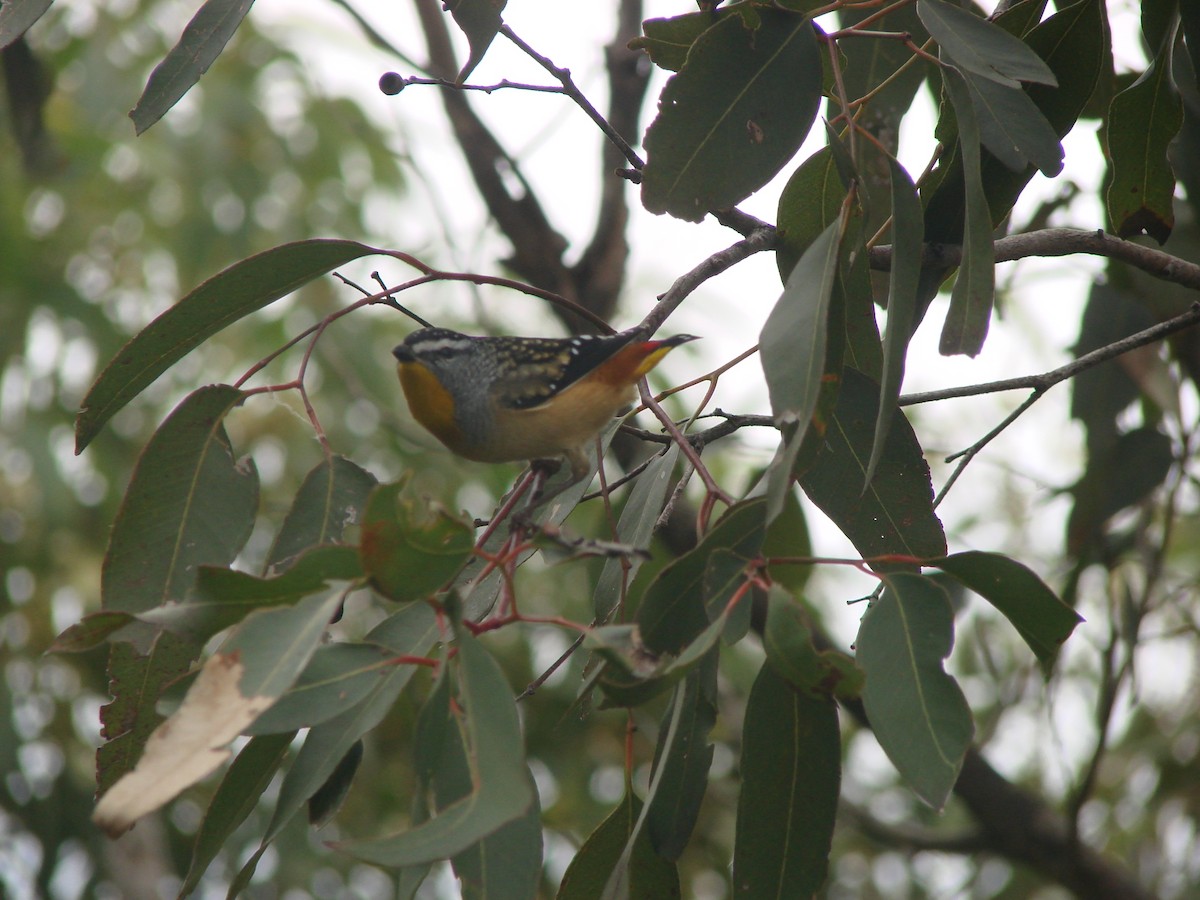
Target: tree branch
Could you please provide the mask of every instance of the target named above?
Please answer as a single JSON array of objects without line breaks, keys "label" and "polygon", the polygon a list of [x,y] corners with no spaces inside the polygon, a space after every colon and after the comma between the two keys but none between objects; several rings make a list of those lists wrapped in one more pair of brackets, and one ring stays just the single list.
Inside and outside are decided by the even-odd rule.
[{"label": "tree branch", "polygon": [[[1091,231],[1068,228],[1051,228],[1007,236],[995,241],[995,259],[997,263],[1032,257],[1057,257],[1081,253],[1106,257],[1127,263],[1157,278],[1200,290],[1200,265],[1188,262],[1163,251],[1121,239],[1099,230]],[[923,265],[939,267],[950,267],[960,264],[962,256],[961,246],[929,243],[923,252]],[[871,269],[890,270],[892,246],[879,246],[869,251]]]}]

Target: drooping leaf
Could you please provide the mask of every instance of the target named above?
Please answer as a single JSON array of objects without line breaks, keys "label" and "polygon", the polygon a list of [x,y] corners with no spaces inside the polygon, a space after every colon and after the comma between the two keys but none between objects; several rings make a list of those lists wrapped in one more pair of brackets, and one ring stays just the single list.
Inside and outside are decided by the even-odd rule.
[{"label": "drooping leaf", "polygon": [[1082,617],[1062,601],[1034,572],[1015,560],[998,554],[975,551],[968,551],[950,555],[936,564],[996,607],[1013,625],[1034,652],[1048,679],[1059,650]]},{"label": "drooping leaf", "polygon": [[195,889],[204,873],[237,828],[253,811],[281,763],[294,737],[294,733],[282,733],[253,739],[240,751],[221,781],[206,810],[195,840],[187,874],[179,891],[179,896],[187,896]]},{"label": "drooping leaf", "polygon": [[468,40],[470,50],[468,59],[457,76],[456,81],[460,84],[464,83],[471,73],[481,61],[503,24],[501,15],[508,0],[450,0],[445,5]]},{"label": "drooping leaf", "polygon": [[938,349],[944,355],[964,354],[974,357],[981,350],[988,330],[994,298],[994,247],[992,239],[992,222],[980,164],[980,134],[969,90],[961,74],[949,66],[942,68],[943,83],[953,105],[959,128],[959,148],[965,188],[965,223],[962,244],[962,255]]},{"label": "drooping leaf", "polygon": [[82,452],[110,418],[186,354],[225,327],[254,312],[346,262],[382,251],[351,241],[314,239],[289,243],[244,259],[210,278],[154,320],[122,348],[89,389],[76,420],[76,453]]},{"label": "drooping leaf", "polygon": [[474,542],[473,528],[441,507],[415,495],[406,478],[399,482],[374,488],[369,498],[361,530],[360,554],[363,566],[374,587],[391,600],[402,602],[420,599],[436,591],[458,572],[471,556]]},{"label": "drooping leaf", "polygon": [[1051,125],[1024,90],[963,72],[969,89],[983,145],[1012,171],[1021,171],[1031,163],[1048,177],[1054,177],[1062,171],[1064,151]]},{"label": "drooping leaf", "polygon": [[1149,234],[1161,244],[1167,240],[1174,225],[1174,207],[1175,177],[1166,151],[1183,123],[1183,103],[1171,82],[1169,69],[1173,42],[1167,40],[1140,78],[1114,97],[1109,108],[1105,132],[1110,162],[1111,177],[1106,194],[1107,213],[1114,231],[1123,238],[1143,233]]},{"label": "drooping leaf", "polygon": [[472,793],[443,809],[437,817],[394,836],[341,843],[337,846],[359,859],[393,867],[407,866],[454,856],[526,813],[535,798],[524,759],[521,733],[514,701],[502,671],[483,647],[466,633],[461,633],[455,663],[459,678],[460,702],[464,710],[463,726],[472,772]]},{"label": "drooping leaf", "polygon": [[[653,798],[647,817],[647,830],[657,855],[674,862],[680,858],[692,834],[705,792],[714,751],[708,737],[716,721],[717,652],[714,648],[706,653],[705,660],[677,685],[672,702],[665,715],[655,752],[654,771],[661,771],[661,782]],[[680,722],[672,733],[669,720],[677,714]],[[673,736],[672,742],[667,744],[668,733]]]},{"label": "drooping leaf", "polygon": [[186,596],[200,564],[229,565],[250,534],[257,504],[258,477],[252,462],[236,460],[222,424],[226,413],[241,402],[243,394],[233,387],[218,385],[199,389],[183,400],[155,433],[141,455],[113,527],[101,575],[101,592],[104,609],[137,613]]},{"label": "drooping leaf", "polygon": [[363,756],[363,743],[361,739],[354,743],[319,790],[308,801],[308,820],[313,826],[320,828],[334,816],[346,797]]},{"label": "drooping leaf", "polygon": [[152,72],[145,88],[135,107],[129,114],[139,135],[154,124],[190,90],[218,57],[249,11],[254,0],[206,0],[185,28],[178,42]]},{"label": "drooping leaf", "polygon": [[[452,859],[453,868],[460,882],[463,900],[523,900],[536,895],[542,867],[541,809],[532,777],[527,768],[524,774],[533,801],[526,812],[457,854]],[[438,809],[442,810],[468,798],[473,791],[472,770],[461,730],[445,705],[437,747],[440,751],[430,774]]]},{"label": "drooping leaf", "polygon": [[[788,437],[789,443],[801,440],[818,402],[824,373],[829,304],[836,276],[842,223],[838,220],[828,226],[806,251],[789,276],[782,295],[769,315],[760,334],[760,358],[766,379],[774,417],[778,425],[797,425],[800,431]],[[780,464],[769,479],[768,496],[768,521],[782,510],[784,495],[791,483],[791,467]]]},{"label": "drooping leaf", "polygon": [[[591,834],[577,852],[563,877],[556,900],[603,900],[606,881],[621,858],[643,809],[643,802],[631,791],[627,791],[625,798]],[[674,864],[655,853],[648,835],[643,830],[634,842],[628,865],[629,872],[627,897],[631,900],[671,900],[682,897],[678,873]]]},{"label": "drooping leaf", "polygon": [[345,457],[334,455],[325,458],[306,475],[268,553],[264,568],[270,575],[289,566],[297,555],[312,547],[340,541],[348,525],[361,523],[368,496],[377,483],[374,476]]},{"label": "drooping leaf", "polygon": [[[834,416],[815,461],[800,481],[808,497],[840,528],[866,560],[895,554],[923,559],[945,556],[945,534],[932,506],[933,492],[929,469],[913,429],[901,410],[893,407],[886,443],[875,474],[864,492],[862,488],[878,418],[878,387],[854,369],[846,369]],[[904,561],[889,562],[885,559],[871,563],[879,571],[905,565]]]},{"label": "drooping leaf", "polygon": [[866,471],[865,484],[871,481],[883,452],[892,418],[891,411],[895,408],[902,387],[908,345],[914,328],[923,234],[922,208],[913,183],[907,172],[896,159],[889,157],[892,214],[892,259],[889,277],[887,325],[883,342],[883,359],[879,409],[870,456]]},{"label": "drooping leaf", "polygon": [[790,177],[781,192],[777,208],[776,223],[776,263],[782,283],[786,286],[790,274],[805,252],[823,232],[838,219],[841,206],[846,194],[846,188],[838,173],[831,149],[828,145],[818,150],[802,163]]},{"label": "drooping leaf", "polygon": [[53,0],[21,0],[21,2],[6,2],[0,5],[0,49],[4,49],[23,35],[46,11],[50,6]]},{"label": "drooping leaf", "polygon": [[763,664],[751,690],[743,724],[741,768],[742,780],[737,812],[733,867],[733,897],[751,899],[813,896],[826,879],[840,783],[840,737],[836,706],[831,699],[811,697],[793,689],[770,665]]},{"label": "drooping leaf", "polygon": [[942,667],[953,646],[953,611],[945,591],[933,581],[920,575],[897,573],[886,577],[887,588],[864,616],[856,642],[857,660],[866,677],[862,698],[872,728],[882,748],[917,795],[935,809],[942,809],[955,783],[974,732],[970,710],[956,681]]},{"label": "drooping leaf", "polygon": [[1058,84],[1055,74],[1029,45],[983,18],[943,0],[918,0],[917,12],[930,34],[953,61],[964,69],[1010,87],[1018,87],[1020,82],[1033,82],[1054,86]]},{"label": "drooping leaf", "polygon": [[762,7],[756,28],[739,16],[729,16],[703,32],[693,44],[682,69],[669,80],[660,98],[659,114],[646,133],[647,164],[642,177],[642,202],[648,210],[698,222],[711,210],[731,207],[767,183],[797,151],[817,114],[821,87],[821,58],[812,23],[807,17]]}]

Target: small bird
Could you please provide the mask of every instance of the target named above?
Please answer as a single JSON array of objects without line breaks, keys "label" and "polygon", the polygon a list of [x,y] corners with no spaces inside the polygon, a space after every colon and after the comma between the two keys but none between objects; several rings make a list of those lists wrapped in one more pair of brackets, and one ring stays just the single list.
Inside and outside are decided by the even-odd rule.
[{"label": "small bird", "polygon": [[478,462],[500,462],[567,458],[575,482],[585,477],[592,468],[585,450],[590,441],[636,396],[635,384],[673,348],[697,338],[683,334],[660,340],[647,340],[639,329],[608,336],[579,336],[567,338],[493,337],[470,336],[447,329],[430,327],[415,331],[393,350],[403,391],[414,418],[452,452]]}]

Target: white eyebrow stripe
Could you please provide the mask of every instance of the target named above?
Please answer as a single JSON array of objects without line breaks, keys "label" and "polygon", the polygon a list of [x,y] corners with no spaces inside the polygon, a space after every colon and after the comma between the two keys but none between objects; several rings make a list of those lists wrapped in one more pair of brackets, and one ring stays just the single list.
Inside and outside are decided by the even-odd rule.
[{"label": "white eyebrow stripe", "polygon": [[419,341],[413,343],[409,345],[411,350],[425,352],[435,352],[446,349],[454,349],[461,348],[469,344],[469,339],[459,338],[438,338],[438,339]]}]

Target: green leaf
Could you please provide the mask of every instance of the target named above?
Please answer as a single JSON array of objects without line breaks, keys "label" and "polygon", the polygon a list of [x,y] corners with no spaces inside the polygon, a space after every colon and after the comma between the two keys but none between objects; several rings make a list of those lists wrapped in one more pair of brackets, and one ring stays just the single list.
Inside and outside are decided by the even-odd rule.
[{"label": "green leaf", "polygon": [[[800,431],[788,437],[788,443],[801,441],[819,399],[824,374],[829,304],[836,276],[842,223],[838,220],[828,226],[806,251],[789,276],[782,295],[769,315],[760,334],[760,359],[766,379],[775,421],[780,426],[796,424]],[[784,495],[791,482],[791,467],[780,464],[769,479],[768,522],[782,510]]]},{"label": "green leaf", "polygon": [[974,732],[970,710],[956,681],[942,667],[953,646],[953,611],[945,591],[928,577],[899,573],[885,577],[887,588],[863,618],[856,643],[858,663],[866,674],[863,701],[875,737],[904,779],[923,800],[939,811],[944,805],[956,781]]},{"label": "green leaf", "polygon": [[256,735],[295,730],[324,722],[344,712],[371,694],[376,686],[395,666],[394,655],[387,647],[365,643],[339,643],[318,648],[309,663],[289,691],[243,733]]},{"label": "green leaf", "polygon": [[405,602],[424,598],[435,592],[455,576],[471,556],[474,545],[473,528],[438,505],[415,495],[407,478],[393,484],[381,485],[373,490],[368,501],[361,530],[360,555],[363,567],[374,587],[391,600]]},{"label": "green leaf", "polygon": [[[259,846],[235,877],[233,885],[248,883],[262,855],[272,841],[328,779],[356,741],[379,724],[412,678],[417,667],[410,665],[396,665],[390,674],[378,683],[367,699],[332,719],[311,729],[295,760],[285,775],[273,815]],[[397,655],[423,655],[438,637],[435,614],[428,605],[411,604],[388,617],[367,634],[366,641],[387,646]]]},{"label": "green leaf", "polygon": [[201,388],[184,399],[158,429],[140,456],[113,527],[101,574],[102,603],[105,609],[137,613],[186,596],[200,564],[229,565],[242,547],[252,530],[258,496],[258,477],[252,462],[235,459],[223,425],[224,416],[244,398],[236,388],[219,385]]},{"label": "green leaf", "polygon": [[913,183],[907,172],[899,162],[889,155],[892,212],[892,251],[887,308],[887,323],[883,344],[883,359],[879,409],[864,485],[871,481],[882,454],[903,382],[907,350],[914,329],[924,230],[920,201]]},{"label": "green leaf", "polygon": [[187,672],[202,648],[198,643],[168,632],[154,631],[144,626],[137,630],[138,643],[122,641],[114,644],[110,649],[107,672],[109,692],[113,700],[100,708],[101,734],[105,741],[96,752],[97,794],[102,796],[120,778],[134,768],[150,735],[164,719],[155,709],[164,689]]},{"label": "green leaf", "polygon": [[50,7],[52,0],[25,0],[25,2],[6,2],[0,5],[0,49],[7,47],[22,36]]},{"label": "green leaf", "polygon": [[988,330],[994,297],[994,245],[992,239],[992,222],[980,164],[980,136],[969,89],[961,74],[948,65],[942,69],[944,85],[953,105],[959,128],[959,143],[965,187],[965,223],[961,259],[939,345],[942,355],[964,354],[974,357],[981,350]]},{"label": "green leaf", "polygon": [[728,606],[737,592],[743,589],[747,581],[747,565],[750,560],[738,552],[724,549],[717,549],[712,552],[707,561],[703,578],[702,588],[706,613],[710,621],[725,616],[728,626],[723,635],[724,642],[731,646],[741,640],[750,629],[751,606],[749,593],[744,592],[733,608]]},{"label": "green leaf", "polygon": [[[661,773],[661,782],[651,802],[647,818],[647,830],[657,855],[676,862],[687,845],[699,814],[715,749],[707,739],[716,721],[717,669],[718,655],[715,647],[708,651],[702,664],[690,672],[684,681],[677,685],[671,705],[665,714],[656,748],[653,771]],[[670,728],[671,719],[678,716],[679,722],[675,729]],[[667,743],[668,734],[673,738]]]},{"label": "green leaf", "polygon": [[46,652],[51,653],[75,653],[88,651],[109,639],[112,635],[136,620],[131,614],[119,612],[108,612],[102,611],[84,616],[82,620],[70,626],[57,636]]},{"label": "green leaf", "polygon": [[709,210],[731,207],[767,183],[798,150],[817,113],[821,87],[821,58],[812,23],[807,17],[761,8],[757,27],[748,27],[743,17],[731,15],[704,31],[693,44],[682,69],[668,81],[660,97],[659,114],[646,133],[647,164],[642,177],[642,202],[649,211],[700,222]]},{"label": "green leaf", "polygon": [[818,150],[802,163],[789,178],[780,195],[777,210],[776,262],[781,280],[786,286],[789,276],[805,252],[828,227],[838,220],[842,203],[846,195],[846,188],[838,172],[831,148],[827,145]]},{"label": "green leaf", "polygon": [[917,12],[930,34],[955,63],[964,69],[1010,87],[1018,87],[1022,81],[1039,83],[1054,86],[1058,83],[1054,73],[1029,45],[989,21],[943,0],[918,0]]},{"label": "green leaf", "polygon": [[737,811],[733,867],[733,897],[751,899],[812,897],[826,878],[840,783],[840,738],[836,705],[829,699],[817,699],[793,690],[772,666],[763,664],[750,692],[743,724],[741,770],[742,782]]},{"label": "green leaf", "polygon": [[762,500],[751,500],[737,505],[728,510],[694,549],[659,571],[645,589],[636,616],[645,646],[654,654],[678,654],[710,624],[705,610],[703,588],[705,573],[709,558],[716,549],[728,549],[748,560],[758,554],[765,532]]},{"label": "green leaf", "polygon": [[1120,237],[1127,238],[1144,232],[1162,244],[1167,240],[1174,225],[1174,206],[1175,177],[1168,156],[1168,148],[1183,124],[1183,104],[1169,77],[1173,41],[1166,41],[1147,69],[1134,84],[1117,94],[1110,103],[1105,131],[1111,175],[1106,195],[1107,213],[1113,228]]},{"label": "green leaf", "polygon": [[207,0],[185,28],[178,42],[155,68],[136,106],[129,114],[139,135],[155,123],[186,94],[218,57],[249,11],[254,0]]},{"label": "green leaf", "polygon": [[[679,455],[679,445],[672,443],[665,452],[655,457],[637,480],[635,488],[631,491],[622,510],[617,529],[618,538],[633,547],[648,548],[655,524],[662,513],[664,502]],[[593,607],[597,621],[606,622],[622,597],[621,585],[627,580],[632,581],[643,561],[639,555],[624,558],[606,558],[593,593]]]},{"label": "green leaf", "polygon": [[238,754],[223,777],[207,808],[193,847],[191,859],[186,877],[178,892],[180,897],[188,895],[198,886],[201,877],[238,827],[252,812],[281,764],[294,737],[294,732],[253,738]]},{"label": "green leaf", "polygon": [[1066,604],[1032,571],[1017,561],[1002,555],[977,551],[969,551],[949,556],[935,564],[988,601],[1010,621],[1037,656],[1045,676],[1049,678],[1060,647],[1083,618]]},{"label": "green leaf", "polygon": [[[643,809],[643,802],[631,791],[627,791],[625,798],[591,834],[577,852],[563,878],[555,900],[602,900],[607,879],[620,861]],[[656,854],[645,830],[635,838],[628,864],[629,875],[627,897],[631,900],[670,900],[682,897],[678,873],[674,864]]]},{"label": "green leaf", "polygon": [[[812,545],[805,513],[794,490],[788,490],[782,513],[769,524],[761,550],[762,556],[768,559],[788,557],[807,557],[812,555]],[[772,581],[798,594],[804,589],[813,571],[813,566],[784,562],[769,567],[768,571]]]},{"label": "green leaf", "polygon": [[758,11],[755,5],[749,2],[736,2],[723,7],[664,18],[647,19],[642,24],[644,36],[635,38],[627,44],[630,50],[644,50],[653,63],[661,68],[676,72],[682,68],[693,45],[702,34],[719,21],[731,15],[741,16],[746,21],[746,27],[756,27],[759,21]]},{"label": "green leaf", "polygon": [[481,61],[503,24],[501,15],[508,0],[448,0],[445,5],[468,40],[470,50],[468,59],[456,78],[457,83],[462,84]]},{"label": "green leaf", "polygon": [[[536,896],[542,869],[542,845],[541,810],[532,776],[526,767],[524,776],[533,800],[526,812],[453,857],[454,870],[460,881],[463,900],[523,900]],[[468,800],[473,789],[472,772],[462,734],[447,705],[444,709],[442,739],[438,743],[440,751],[433,777],[433,785],[439,810],[445,809],[460,801]]]},{"label": "green leaf", "polygon": [[442,810],[437,817],[396,835],[375,839],[340,843],[335,846],[365,861],[396,867],[438,860],[456,855],[525,813],[535,800],[524,759],[521,733],[513,697],[502,671],[489,654],[468,633],[461,633],[455,663],[459,678],[460,702],[465,711],[464,729],[471,765],[473,792]]},{"label": "green leaf", "polygon": [[1019,87],[1011,87],[963,72],[974,108],[982,142],[993,155],[1013,171],[1023,171],[1027,165],[1033,164],[1048,177],[1054,177],[1063,169],[1064,150],[1051,125],[1026,92]]},{"label": "green leaf", "polygon": [[297,493],[267,556],[265,571],[271,573],[287,568],[301,552],[313,547],[341,541],[347,525],[361,523],[368,496],[378,482],[373,475],[346,458],[334,455],[326,457],[307,474]]},{"label": "green leaf", "polygon": [[352,241],[330,240],[305,240],[279,246],[234,264],[205,282],[159,316],[123,347],[94,383],[83,400],[76,422],[76,453],[81,452],[100,431],[106,422],[159,376],[197,346],[232,323],[256,311],[344,263],[368,255],[383,252]]},{"label": "green leaf", "polygon": [[832,650],[818,651],[814,645],[809,618],[802,605],[777,584],[773,584],[768,594],[768,610],[763,642],[769,664],[794,687],[804,693],[817,698],[849,699],[861,695],[863,675],[847,655]]},{"label": "green leaf", "polygon": [[185,602],[167,604],[140,614],[140,620],[205,639],[242,620],[255,609],[292,604],[307,596],[325,591],[331,581],[350,581],[362,578],[357,552],[351,547],[326,546],[314,548],[299,558],[291,569],[273,578],[260,578],[237,570],[203,565],[197,569],[195,582]]},{"label": "green leaf", "polygon": [[336,813],[345,799],[362,759],[364,746],[361,739],[354,743],[323,785],[308,801],[308,815],[309,823],[317,828],[323,827]]},{"label": "green leaf", "polygon": [[[1031,84],[1025,90],[1061,139],[1071,129],[1112,67],[1105,7],[1102,3],[1078,2],[1065,7],[1033,28],[1024,39],[1054,71],[1059,87]],[[950,156],[923,184],[921,193],[925,208],[925,241],[934,243],[962,244],[965,212],[965,189],[961,154],[951,149]],[[1034,173],[1030,167],[1016,173],[985,151],[980,167],[993,228],[1003,221]],[[931,266],[923,271],[919,296],[918,322],[949,271],[947,267]],[[937,137],[948,148],[954,148],[956,131],[949,105],[943,103],[943,113],[937,128]],[[997,23],[1023,30],[1028,20],[1023,9],[1016,9],[997,17]]]},{"label": "green leaf", "polygon": [[[911,425],[900,409],[893,407],[887,440],[877,470],[864,492],[862,488],[878,419],[878,388],[867,377],[852,369],[846,369],[834,416],[825,434],[825,440],[812,466],[800,481],[808,497],[840,528],[866,560],[897,554],[920,560],[945,556],[945,534],[932,506],[933,492],[929,469]],[[881,571],[905,565],[904,561],[877,560],[872,567]]]}]

